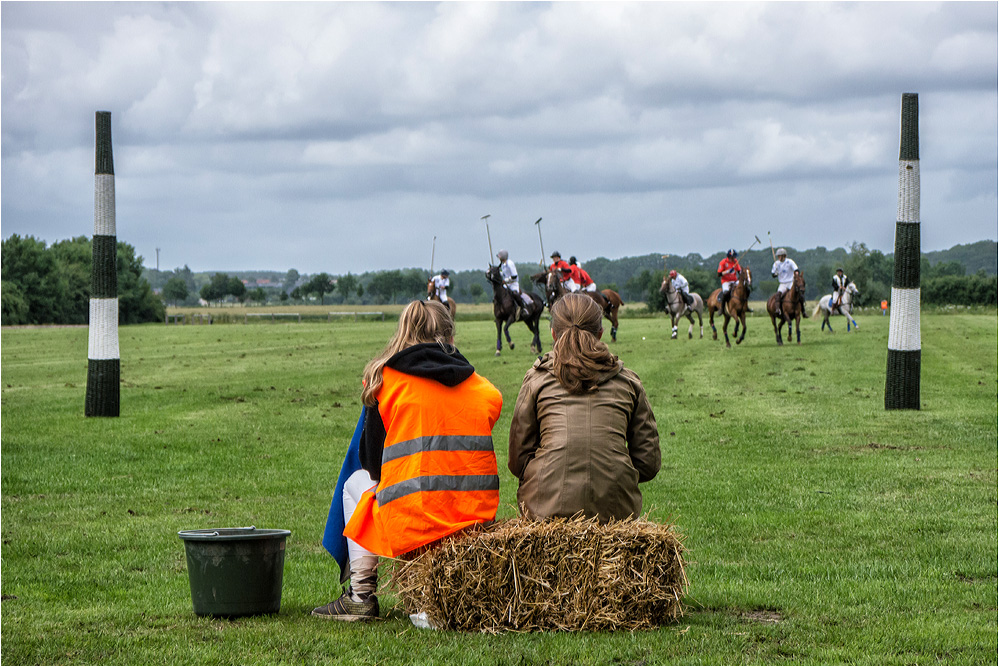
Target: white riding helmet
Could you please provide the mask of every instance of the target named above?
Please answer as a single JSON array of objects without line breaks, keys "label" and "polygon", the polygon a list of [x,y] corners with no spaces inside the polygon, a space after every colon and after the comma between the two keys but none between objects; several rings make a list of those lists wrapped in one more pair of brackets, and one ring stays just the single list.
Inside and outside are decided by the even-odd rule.
[{"label": "white riding helmet", "polygon": [[509,256],[507,251],[502,249],[497,253],[498,260],[503,261],[503,262],[507,261],[507,260]]},{"label": "white riding helmet", "polygon": [[778,248],[776,252],[776,256],[782,256],[786,257],[787,253],[785,249],[783,248]]}]

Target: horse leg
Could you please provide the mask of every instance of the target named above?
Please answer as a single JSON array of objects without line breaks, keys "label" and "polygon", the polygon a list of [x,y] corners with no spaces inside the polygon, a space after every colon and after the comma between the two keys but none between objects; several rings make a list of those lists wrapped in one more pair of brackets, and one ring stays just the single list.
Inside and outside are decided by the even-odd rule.
[{"label": "horse leg", "polygon": [[689,320],[688,333],[688,340],[693,338],[692,337],[693,323],[693,318],[692,316],[688,311],[687,318]]},{"label": "horse leg", "polygon": [[801,340],[801,333],[800,326],[801,318],[800,313],[796,319],[797,324],[796,327],[796,341],[800,346]]},{"label": "horse leg", "polygon": [[737,326],[741,320],[742,329],[741,334],[738,338],[736,342],[737,345],[741,343],[745,338],[746,332],[745,313],[742,313],[737,319]]},{"label": "horse leg", "polygon": [[731,348],[731,344],[729,338],[728,331],[727,331],[730,318],[729,314],[726,311],[724,314],[723,331],[727,348]]},{"label": "horse leg", "polygon": [[700,337],[702,340],[704,334],[703,321],[702,316],[700,311],[697,311],[698,318],[698,322],[700,334],[699,338]]},{"label": "horse leg", "polygon": [[713,340],[718,340],[717,331],[714,321],[714,315],[715,311],[713,308],[709,310],[709,323],[712,330],[713,336]]},{"label": "horse leg", "polygon": [[509,333],[509,329],[512,323],[516,322],[516,314],[507,319],[504,326],[504,331],[509,348],[512,350],[515,348],[514,344]]},{"label": "horse leg", "polygon": [[783,345],[781,334],[781,329],[783,325],[783,320],[778,324],[777,318],[775,314],[771,313],[770,315],[772,323],[773,328],[775,332],[775,340],[779,347]]},{"label": "horse leg", "polygon": [[612,310],[608,318],[612,322],[611,331],[612,342],[616,342],[616,335],[618,327],[618,321],[617,316],[616,309]]},{"label": "horse leg", "polygon": [[503,320],[496,318],[495,320],[497,332],[497,340],[496,347],[495,356],[500,356],[502,347],[502,330]]},{"label": "horse leg", "polygon": [[671,334],[670,339],[673,340],[677,339],[678,332],[677,319],[671,311],[670,315],[671,319]]}]

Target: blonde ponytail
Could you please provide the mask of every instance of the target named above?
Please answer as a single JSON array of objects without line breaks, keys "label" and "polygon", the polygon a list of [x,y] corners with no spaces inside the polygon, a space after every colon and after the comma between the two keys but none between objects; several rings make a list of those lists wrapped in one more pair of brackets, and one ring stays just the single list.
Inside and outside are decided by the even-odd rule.
[{"label": "blonde ponytail", "polygon": [[382,371],[388,359],[404,349],[420,343],[436,343],[450,353],[454,351],[454,322],[447,307],[436,301],[416,300],[407,305],[401,314],[396,332],[383,351],[366,365],[363,375],[362,403],[369,407],[374,407],[377,402],[375,397],[382,384]]}]

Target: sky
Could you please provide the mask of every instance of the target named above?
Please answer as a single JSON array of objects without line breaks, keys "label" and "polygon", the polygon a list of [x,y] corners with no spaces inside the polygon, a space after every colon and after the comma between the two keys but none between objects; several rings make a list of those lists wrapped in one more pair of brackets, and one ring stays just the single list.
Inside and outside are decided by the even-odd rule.
[{"label": "sky", "polygon": [[892,253],[897,214],[901,93],[919,93],[922,251],[938,250],[999,236],[999,4],[993,2],[775,3],[573,2],[160,2],[5,2],[0,5],[2,87],[0,233],[55,241],[93,233],[95,111],[112,112],[117,238],[134,246],[150,268],[232,272],[257,269],[339,274],[407,267],[481,269],[502,248],[517,262],[538,262],[555,250],[585,260],[665,253],[707,255],[761,241],[800,249],[848,247],[854,241]]}]

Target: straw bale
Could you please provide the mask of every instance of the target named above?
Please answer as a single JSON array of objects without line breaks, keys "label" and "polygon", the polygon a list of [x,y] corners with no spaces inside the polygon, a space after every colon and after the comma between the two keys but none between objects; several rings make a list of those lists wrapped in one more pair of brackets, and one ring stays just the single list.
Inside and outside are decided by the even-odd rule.
[{"label": "straw bale", "polygon": [[599,524],[595,519],[578,518],[538,520],[520,518],[501,521],[451,537],[407,560],[398,560],[390,582],[408,613],[425,612],[433,627],[452,630],[521,631],[636,630],[675,621],[683,614],[682,599],[688,587],[684,566],[685,546],[673,526],[640,519]]}]

